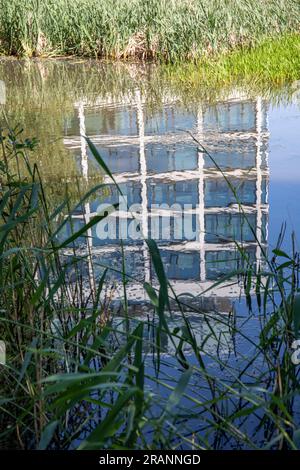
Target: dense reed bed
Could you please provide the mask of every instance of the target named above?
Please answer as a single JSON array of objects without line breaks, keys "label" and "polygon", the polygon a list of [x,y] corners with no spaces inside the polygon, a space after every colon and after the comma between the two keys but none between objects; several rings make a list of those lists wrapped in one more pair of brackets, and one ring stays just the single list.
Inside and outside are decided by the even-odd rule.
[{"label": "dense reed bed", "polygon": [[172,62],[180,60],[195,60],[215,52],[223,52],[238,47],[252,46],[264,39],[288,33],[299,32],[300,16],[300,6],[298,0],[230,0],[226,1],[220,0],[129,0],[9,0],[0,0],[0,53],[11,55],[41,56],[62,55],[79,55],[93,57],[124,59],[154,59]]},{"label": "dense reed bed", "polygon": [[[234,448],[299,449],[299,367],[292,362],[293,343],[299,334],[300,317],[299,300],[299,257],[294,246],[290,254],[282,251],[281,244],[284,233],[280,234],[277,248],[268,256],[262,247],[263,261],[260,266],[253,266],[240,244],[236,243],[237,251],[243,260],[241,267],[218,280],[215,284],[240,283],[244,299],[240,311],[224,316],[215,311],[204,313],[197,299],[177,298],[166,276],[157,246],[153,240],[146,241],[158,282],[155,286],[145,282],[144,288],[149,298],[146,315],[141,318],[132,316],[126,293],[128,279],[125,258],[119,273],[125,290],[119,313],[114,312],[113,296],[109,290],[111,266],[102,265],[102,275],[94,278],[91,270],[85,270],[90,254],[83,254],[78,248],[79,239],[106,214],[97,216],[79,230],[73,229],[67,237],[60,238],[66,224],[72,225],[72,216],[102,185],[90,189],[74,206],[67,193],[58,206],[52,208],[37,166],[31,165],[29,155],[38,151],[36,140],[23,140],[18,130],[5,127],[1,129],[0,206],[0,335],[7,345],[7,360],[0,370],[1,448],[78,449],[161,449],[182,448],[203,449]],[[98,163],[113,180],[112,176],[92,142],[88,141],[90,150]],[[19,174],[15,163],[22,160],[27,172]],[[201,324],[206,326],[200,340],[196,329]],[[192,317],[197,317],[197,326],[192,326]],[[253,321],[256,325],[254,335],[251,329]]]}]

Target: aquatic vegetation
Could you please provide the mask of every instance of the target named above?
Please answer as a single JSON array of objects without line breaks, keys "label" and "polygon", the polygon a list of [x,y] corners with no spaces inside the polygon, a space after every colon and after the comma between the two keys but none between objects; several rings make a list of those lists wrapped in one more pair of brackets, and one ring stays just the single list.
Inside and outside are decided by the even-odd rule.
[{"label": "aquatic vegetation", "polygon": [[[126,293],[127,278],[125,259],[120,273],[124,291],[121,312],[115,312],[108,274],[112,267],[106,265],[100,278],[94,278],[91,269],[85,269],[90,260],[89,253],[82,255],[77,242],[103,215],[94,218],[79,230],[74,227],[72,233],[62,240],[57,235],[99,187],[92,188],[74,207],[67,198],[55,209],[48,207],[47,188],[39,176],[37,165],[31,166],[28,153],[35,150],[36,142],[31,140],[24,141],[10,129],[1,129],[0,312],[0,335],[7,345],[7,362],[0,370],[1,447],[65,449],[134,448],[152,449],[169,448],[215,449],[228,447],[241,448],[299,449],[299,419],[296,411],[299,400],[299,368],[292,359],[293,345],[299,334],[299,256],[294,247],[290,255],[281,249],[284,230],[280,235],[277,248],[268,256],[262,246],[264,261],[260,267],[253,265],[241,245],[236,244],[245,261],[243,267],[222,277],[216,283],[236,282],[242,286],[245,300],[240,311],[225,316],[213,311],[204,313],[196,299],[177,297],[167,277],[157,246],[153,240],[146,241],[158,282],[158,287],[145,282],[144,288],[148,298],[147,317],[140,319],[131,315]],[[10,172],[11,160],[24,159],[27,175]],[[88,140],[88,145],[96,160],[109,177],[113,177],[92,142]],[[204,334],[197,334],[200,320],[205,325]],[[214,161],[213,156],[196,141],[196,145]],[[258,326],[255,334],[250,333],[252,321]],[[71,249],[72,256],[66,257],[66,248]],[[193,315],[197,320],[197,325],[192,324]]]},{"label": "aquatic vegetation", "polygon": [[4,54],[33,56],[70,55],[122,59],[156,59],[171,62],[182,60],[195,60],[216,51],[220,52],[229,51],[237,47],[252,46],[266,38],[299,31],[300,9],[298,0],[237,1],[207,0],[146,0],[65,0],[35,1],[13,0],[9,2],[0,0],[0,49]]},{"label": "aquatic vegetation", "polygon": [[[70,163],[69,152],[60,140],[63,108],[66,133],[72,133],[72,119],[87,96],[93,96],[96,103],[105,97],[128,101],[138,90],[150,111],[159,108],[170,94],[184,106],[219,100],[242,89],[271,101],[289,100],[299,88],[300,64],[300,3],[295,0],[239,1],[201,0],[52,0],[48,1],[0,0],[0,54],[27,57],[12,67],[6,59],[0,60],[0,79],[6,78],[5,122],[15,121],[12,129],[7,124],[0,129],[0,339],[6,345],[6,354],[1,350],[0,381],[0,448],[43,449],[227,449],[299,449],[299,331],[300,323],[299,256],[293,234],[290,253],[283,249],[284,226],[273,251],[269,253],[254,229],[234,187],[210,152],[191,134],[198,152],[205,154],[222,176],[242,222],[252,234],[261,255],[253,260],[241,242],[232,239],[239,264],[230,264],[227,259],[219,259],[221,273],[203,295],[177,294],[165,271],[165,262],[154,240],[148,238],[142,242],[156,280],[142,280],[138,271],[130,271],[124,248],[120,242],[121,264],[115,266],[103,254],[94,257],[89,242],[94,227],[108,216],[108,212],[85,219],[84,207],[96,197],[108,195],[107,178],[117,194],[122,192],[100,153],[89,138],[86,143],[97,168],[101,167],[100,177],[79,180],[76,158]],[[239,287],[240,299],[222,311],[207,295],[227,285]],[[140,286],[146,300],[142,306],[130,302],[128,294],[131,280]],[[34,129],[39,140],[31,137],[24,140],[16,123],[26,122],[25,136]],[[50,58],[55,56],[82,56],[74,60],[26,60],[30,57]],[[115,65],[90,58],[118,59]],[[104,128],[112,116],[104,116]],[[280,85],[283,90],[279,96],[275,87]]]}]

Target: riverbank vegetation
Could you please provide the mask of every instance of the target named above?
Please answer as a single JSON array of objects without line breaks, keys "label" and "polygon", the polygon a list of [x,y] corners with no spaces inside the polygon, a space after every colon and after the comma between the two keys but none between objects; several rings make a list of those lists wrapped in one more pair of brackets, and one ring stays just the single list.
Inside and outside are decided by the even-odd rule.
[{"label": "riverbank vegetation", "polygon": [[222,53],[259,44],[264,39],[277,37],[283,34],[299,33],[300,19],[300,6],[298,0],[237,0],[146,0],[48,0],[10,0],[0,0],[0,53],[8,55],[29,56],[47,56],[70,55],[131,60],[157,60],[171,62],[186,60],[198,60],[216,53]]},{"label": "riverbank vegetation", "polygon": [[203,59],[198,67],[193,64],[185,63],[178,66],[167,66],[165,70],[168,75],[169,82],[173,83],[184,94],[205,88],[206,83],[212,89],[221,90],[219,89],[227,90],[237,86],[246,89],[250,88],[252,93],[265,94],[272,84],[273,90],[276,90],[276,86],[291,83],[300,79],[300,35],[296,34],[291,35],[286,35],[276,39],[267,39],[260,44],[253,48],[248,48],[240,50],[236,50],[229,53],[218,54],[215,58],[209,57]]},{"label": "riverbank vegetation", "polygon": [[[122,301],[116,312],[110,274],[115,268],[104,263],[102,259],[94,260],[94,270],[86,267],[91,260],[90,253],[81,251],[79,241],[87,235],[87,230],[106,215],[93,217],[89,224],[79,229],[72,226],[72,216],[104,185],[93,188],[73,207],[67,195],[56,208],[50,206],[46,187],[40,178],[37,165],[31,166],[29,155],[38,151],[35,140],[22,140],[21,134],[11,129],[1,128],[0,313],[1,337],[7,344],[7,360],[0,370],[1,447],[75,449],[169,449],[173,448],[212,449],[236,448],[299,449],[299,368],[292,362],[293,340],[298,337],[300,321],[299,298],[299,259],[293,239],[291,254],[282,251],[281,245],[284,233],[279,236],[277,248],[269,255],[261,246],[263,259],[260,267],[253,264],[240,243],[236,242],[238,256],[243,261],[238,268],[216,281],[216,286],[228,283],[240,285],[244,300],[238,309],[224,316],[213,310],[204,312],[198,298],[176,296],[166,276],[160,254],[154,241],[146,240],[157,283],[143,285],[148,298],[147,315],[141,318],[131,314],[126,292],[131,276],[127,275],[125,257],[118,272],[124,293]],[[111,176],[95,146],[88,140],[90,149],[99,165]],[[11,171],[11,164],[22,159],[27,169],[26,175]],[[92,277],[100,265],[102,275]],[[67,236],[64,227],[68,224],[71,229]]]}]

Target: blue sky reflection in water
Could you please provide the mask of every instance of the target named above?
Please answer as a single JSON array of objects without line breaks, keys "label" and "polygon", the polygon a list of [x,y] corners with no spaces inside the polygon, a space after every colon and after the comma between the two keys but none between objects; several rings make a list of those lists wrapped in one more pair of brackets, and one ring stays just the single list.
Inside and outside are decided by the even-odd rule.
[{"label": "blue sky reflection in water", "polygon": [[300,128],[300,103],[298,97],[298,103],[282,106],[270,107],[269,112],[270,146],[270,156],[269,160],[270,174],[270,243],[273,244],[280,229],[280,225],[285,220],[289,231],[294,230],[297,236],[297,247],[300,248],[299,232],[300,220],[300,154],[299,150]]}]

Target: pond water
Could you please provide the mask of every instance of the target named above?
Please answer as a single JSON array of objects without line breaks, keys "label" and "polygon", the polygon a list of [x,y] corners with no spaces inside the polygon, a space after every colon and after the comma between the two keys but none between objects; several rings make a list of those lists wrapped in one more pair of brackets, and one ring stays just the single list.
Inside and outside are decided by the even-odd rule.
[{"label": "pond water", "polygon": [[[300,174],[298,137],[300,118],[299,94],[295,86],[262,94],[237,87],[212,93],[206,85],[205,93],[197,89],[191,94],[185,93],[160,75],[159,67],[126,66],[79,61],[57,61],[35,62],[3,60],[0,64],[0,78],[5,89],[4,110],[11,125],[21,124],[24,129],[24,137],[36,137],[41,141],[37,157],[41,171],[51,187],[60,188],[66,180],[75,186],[74,178],[79,177],[92,183],[103,174],[83,136],[89,136],[114,176],[127,200],[122,214],[108,226],[94,227],[87,242],[96,258],[101,258],[103,264],[118,266],[120,262],[119,239],[124,238],[128,272],[142,280],[151,280],[152,273],[142,237],[155,238],[161,251],[167,275],[173,281],[178,293],[190,292],[196,295],[208,289],[222,275],[235,269],[239,262],[234,240],[241,242],[254,263],[258,265],[261,258],[261,247],[274,249],[282,223],[287,222],[288,232],[297,231],[300,220],[300,188],[298,183]],[[118,191],[108,175],[103,175],[107,190],[99,191],[93,201],[85,206],[83,213],[74,217],[77,228],[101,210],[101,205],[119,202]],[[242,223],[241,213],[234,194],[224,178],[224,174],[235,188],[250,224]],[[238,294],[233,287],[218,290],[217,296],[224,300],[223,309],[229,308],[225,299]],[[130,287],[133,300],[139,302],[145,294],[137,284]],[[208,150],[214,161],[207,154],[200,152],[191,134]],[[289,246],[289,235],[284,242]]]},{"label": "pond water", "polygon": [[[96,278],[102,274],[105,266],[112,268],[110,277],[114,284],[114,300],[123,299],[123,288],[121,282],[122,260],[121,239],[123,240],[126,265],[128,298],[132,312],[139,316],[145,316],[147,295],[143,288],[143,282],[157,282],[144,238],[153,237],[160,249],[166,273],[177,295],[197,298],[197,309],[205,312],[237,313],[236,320],[230,315],[227,322],[200,323],[196,313],[190,317],[198,343],[202,342],[213,325],[215,335],[206,342],[207,364],[219,365],[212,358],[222,350],[223,358],[233,352],[233,362],[240,352],[238,370],[245,366],[244,356],[259,327],[257,317],[242,318],[246,303],[235,301],[241,294],[241,285],[234,283],[215,285],[221,277],[239,268],[243,261],[235,242],[241,244],[256,270],[263,265],[262,251],[270,251],[275,247],[283,222],[288,225],[283,247],[290,250],[290,233],[296,232],[296,247],[299,251],[300,195],[300,153],[299,149],[300,95],[296,84],[272,90],[252,90],[238,85],[229,89],[211,90],[207,84],[189,91],[163,73],[160,67],[102,63],[87,61],[32,61],[1,60],[0,65],[3,109],[11,126],[22,125],[25,137],[37,137],[40,141],[39,151],[29,157],[38,162],[53,199],[53,205],[58,204],[65,184],[74,189],[74,204],[78,203],[77,180],[83,180],[88,187],[101,183],[106,185],[95,192],[93,198],[74,214],[74,226],[79,229],[95,215],[107,210],[107,205],[121,203],[121,209],[117,215],[113,213],[101,224],[95,225],[81,241],[80,250],[91,252]],[[178,367],[172,359],[173,347],[166,335],[164,347],[170,358],[162,364],[162,373],[171,384]],[[115,181],[99,166],[84,135],[89,136],[113,176]],[[237,321],[247,330],[248,340],[232,337],[231,321]],[[260,362],[253,367],[253,378],[260,367]],[[116,182],[126,199],[120,199]],[[70,227],[66,226],[64,237],[70,234]],[[256,431],[253,423],[247,427]],[[189,422],[188,427],[196,428]],[[223,447],[232,445],[228,442]]]}]

